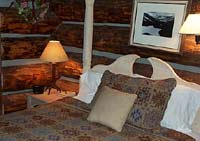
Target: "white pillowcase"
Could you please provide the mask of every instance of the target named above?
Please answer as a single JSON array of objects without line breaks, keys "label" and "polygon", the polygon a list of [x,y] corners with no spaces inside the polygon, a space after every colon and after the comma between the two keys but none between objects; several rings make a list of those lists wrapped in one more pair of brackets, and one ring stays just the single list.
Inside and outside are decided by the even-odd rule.
[{"label": "white pillowcase", "polygon": [[195,116],[195,118],[192,124],[192,131],[199,134],[200,136],[200,108],[199,108]]},{"label": "white pillowcase", "polygon": [[73,98],[80,100],[81,101],[89,104],[92,100],[96,92],[98,87],[101,82],[101,79],[103,75],[103,73],[97,72],[90,70],[84,73],[80,76],[80,83],[79,81],[80,86],[78,95]]},{"label": "white pillowcase", "polygon": [[167,108],[165,112],[164,116],[161,122],[161,126],[176,130],[184,133],[191,133],[191,126],[197,111],[200,106],[200,91],[196,89],[189,87],[181,85],[177,85],[175,89],[173,91],[168,103]]}]

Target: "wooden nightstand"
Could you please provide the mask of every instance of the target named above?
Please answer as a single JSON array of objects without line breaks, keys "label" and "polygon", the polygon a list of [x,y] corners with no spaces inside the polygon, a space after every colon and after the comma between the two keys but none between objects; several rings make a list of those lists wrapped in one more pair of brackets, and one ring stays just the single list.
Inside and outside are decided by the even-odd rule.
[{"label": "wooden nightstand", "polygon": [[47,91],[42,94],[35,94],[31,93],[27,94],[27,108],[29,109],[34,107],[40,105],[47,103],[50,103],[63,98],[66,97],[72,97],[76,95],[76,93],[74,92],[68,92],[63,95],[63,94],[58,92],[57,90],[53,89],[52,89],[50,94],[49,95]]}]

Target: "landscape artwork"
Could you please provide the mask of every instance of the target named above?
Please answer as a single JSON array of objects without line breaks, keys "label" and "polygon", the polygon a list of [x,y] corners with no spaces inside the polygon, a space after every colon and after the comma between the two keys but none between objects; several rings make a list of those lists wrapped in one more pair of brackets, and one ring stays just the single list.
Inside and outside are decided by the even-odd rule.
[{"label": "landscape artwork", "polygon": [[133,8],[132,18],[131,21],[130,45],[134,46],[143,47],[154,49],[167,51],[175,53],[179,53],[180,51],[181,40],[182,36],[178,33],[184,21],[187,9],[187,1],[161,1],[139,0],[135,0],[135,4]]},{"label": "landscape artwork", "polygon": [[149,13],[144,13],[142,25],[142,34],[145,35],[159,36],[163,37],[172,38],[173,27],[174,25],[175,14],[173,13],[168,13],[152,12],[147,12]]}]

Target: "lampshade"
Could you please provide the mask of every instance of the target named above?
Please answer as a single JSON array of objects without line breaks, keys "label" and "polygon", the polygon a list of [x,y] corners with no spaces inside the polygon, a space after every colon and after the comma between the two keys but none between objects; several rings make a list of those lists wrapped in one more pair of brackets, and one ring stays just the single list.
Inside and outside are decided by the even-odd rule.
[{"label": "lampshade", "polygon": [[58,41],[49,41],[49,42],[43,52],[41,56],[40,57],[41,60],[54,63],[59,62],[61,62],[68,61],[68,57],[60,42]]},{"label": "lampshade", "polygon": [[181,28],[179,32],[179,33],[184,34],[189,34],[200,35],[200,14],[189,14]]}]

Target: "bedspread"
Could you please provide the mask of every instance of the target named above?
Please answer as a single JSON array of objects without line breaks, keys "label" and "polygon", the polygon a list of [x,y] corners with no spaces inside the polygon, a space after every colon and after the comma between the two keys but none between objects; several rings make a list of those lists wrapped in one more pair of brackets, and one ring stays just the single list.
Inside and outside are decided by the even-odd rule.
[{"label": "bedspread", "polygon": [[155,131],[146,131],[139,128],[135,127],[125,124],[123,131],[119,133],[109,128],[102,125],[96,123],[92,123],[86,120],[89,112],[89,108],[88,105],[81,102],[72,98],[67,98],[48,104],[42,105],[35,108],[17,112],[5,115],[0,117],[0,141],[173,141],[177,140],[182,141],[193,141],[193,139],[185,135],[178,132],[174,132],[168,129],[161,129],[155,133]]}]

